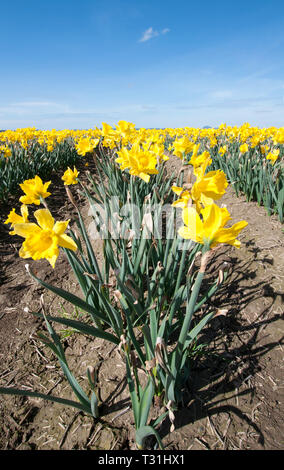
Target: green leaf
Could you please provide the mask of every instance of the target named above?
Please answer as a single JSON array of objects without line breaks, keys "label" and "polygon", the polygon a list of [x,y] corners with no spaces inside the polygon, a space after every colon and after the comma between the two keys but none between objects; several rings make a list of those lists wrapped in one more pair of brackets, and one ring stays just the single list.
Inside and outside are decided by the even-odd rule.
[{"label": "green leaf", "polygon": [[80,401],[86,408],[90,407],[90,401],[89,399],[69,369],[65,355],[59,337],[56,333],[52,326],[48,321],[47,317],[43,314],[48,330],[53,340],[55,346],[57,350],[56,355],[58,358],[62,369],[72,389]]},{"label": "green leaf", "polygon": [[65,399],[51,395],[44,394],[15,388],[10,388],[0,387],[0,394],[5,394],[10,395],[27,396],[32,397],[39,398],[50,401],[55,402],[76,408],[82,411],[86,412],[90,414],[89,408],[81,404],[81,403],[70,400]]},{"label": "green leaf", "polygon": [[139,400],[135,389],[135,385],[131,375],[131,371],[128,357],[126,357],[126,374],[129,391],[131,399],[133,412],[134,416],[135,425],[136,429],[138,427],[139,419]]},{"label": "green leaf", "polygon": [[154,435],[155,436],[161,450],[165,450],[160,437],[157,431],[151,426],[143,426],[136,430],[136,442],[139,449],[143,449],[144,447],[144,442],[146,438],[152,435]]},{"label": "green leaf", "polygon": [[151,378],[150,377],[143,393],[140,401],[139,420],[139,427],[146,425],[148,418],[149,413],[153,398],[155,390],[153,382]]},{"label": "green leaf", "polygon": [[[101,338],[111,342],[118,345],[120,341],[117,337],[106,331],[103,331],[99,329],[79,321],[62,317],[46,316],[48,320],[63,324],[72,328],[83,334],[89,335],[95,337]],[[37,316],[42,317],[42,314],[35,312],[31,312]]]},{"label": "green leaf", "polygon": [[98,418],[99,416],[98,404],[98,400],[96,395],[94,391],[92,391],[91,400],[91,408],[92,414],[94,418]]},{"label": "green leaf", "polygon": [[87,312],[91,314],[92,318],[101,320],[111,326],[110,322],[106,316],[99,312],[90,305],[80,298],[73,294],[58,287],[49,284],[40,279],[30,270],[29,271],[30,275],[40,284],[44,287],[63,298],[69,302],[82,310]]}]

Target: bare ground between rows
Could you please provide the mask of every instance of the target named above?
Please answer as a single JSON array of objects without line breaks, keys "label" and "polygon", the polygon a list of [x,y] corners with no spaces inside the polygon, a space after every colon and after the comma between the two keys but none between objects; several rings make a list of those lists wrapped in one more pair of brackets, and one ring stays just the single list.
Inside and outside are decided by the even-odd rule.
[{"label": "bare ground between rows", "polygon": [[[206,353],[193,363],[190,378],[181,408],[176,412],[175,431],[170,432],[170,423],[165,419],[159,430],[167,449],[252,449],[283,449],[283,362],[284,240],[280,224],[275,217],[268,217],[264,209],[235,196],[230,187],[220,203],[227,205],[234,222],[243,219],[248,220],[248,226],[241,234],[242,247],[238,250],[225,246],[216,251],[209,273],[216,274],[225,260],[231,269],[229,279],[210,302],[209,307],[229,309],[227,315],[212,320],[199,342],[207,345]],[[100,387],[101,418],[96,420],[58,404],[24,397],[0,396],[0,449],[94,449],[135,449],[133,418],[125,377],[124,364],[118,350],[99,339],[95,340],[74,334],[64,337],[63,327],[56,327],[61,335],[70,368],[80,383],[87,389],[86,369],[89,364],[97,367]],[[0,277],[0,386],[22,388],[74,399],[55,358],[35,337],[36,332],[45,329],[41,320],[23,310],[27,306],[32,310],[38,310],[40,296],[43,292],[47,311],[55,316],[63,313],[74,314],[72,306],[44,290],[29,277],[24,267],[27,261],[18,257],[21,241],[8,235],[8,227],[1,224],[0,235],[1,272]],[[39,277],[50,283],[77,293],[78,288],[67,261],[61,253],[54,271],[45,260],[30,263]],[[74,210],[58,177],[53,183],[53,189],[49,204],[52,212],[60,220],[72,219]],[[86,222],[88,222],[88,207],[79,200]],[[94,246],[99,260],[102,255],[101,245],[98,241]],[[2,207],[1,222],[5,219],[11,207]],[[172,159],[170,169],[179,169],[179,161]],[[155,407],[152,414],[158,416],[163,410]],[[91,160],[89,169],[94,171]]]}]

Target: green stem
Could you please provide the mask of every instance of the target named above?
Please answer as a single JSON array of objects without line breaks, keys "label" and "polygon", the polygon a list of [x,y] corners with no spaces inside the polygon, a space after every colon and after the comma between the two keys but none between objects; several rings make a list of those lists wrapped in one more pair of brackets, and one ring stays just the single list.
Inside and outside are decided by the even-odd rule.
[{"label": "green stem", "polygon": [[204,276],[205,272],[198,272],[198,274],[192,290],[192,292],[188,305],[187,304],[186,314],[182,327],[179,337],[178,342],[177,348],[182,353],[183,346],[187,336],[195,306],[199,293],[200,289]]}]

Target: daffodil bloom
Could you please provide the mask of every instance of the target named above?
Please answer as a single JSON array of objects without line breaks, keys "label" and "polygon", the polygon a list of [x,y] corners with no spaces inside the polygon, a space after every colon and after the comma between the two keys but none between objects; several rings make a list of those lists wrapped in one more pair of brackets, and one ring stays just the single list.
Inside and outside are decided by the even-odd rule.
[{"label": "daffodil bloom", "polygon": [[268,145],[262,145],[260,146],[261,154],[263,155],[267,152],[269,152],[270,148],[270,146]]},{"label": "daffodil bloom", "polygon": [[191,158],[192,162],[197,156],[198,152],[200,145],[201,144],[194,144],[193,146]]},{"label": "daffodil bloom", "polygon": [[279,155],[280,151],[281,150],[277,149],[271,152],[266,155],[266,159],[271,160],[271,163],[274,164],[277,159]]},{"label": "daffodil bloom", "polygon": [[[119,134],[123,137],[128,137],[134,130],[135,132],[135,124],[126,121],[120,120],[122,121],[119,121],[117,126],[116,127]],[[104,122],[103,130],[106,134],[111,130],[113,130],[111,126],[107,125]],[[108,126],[108,130],[107,128],[106,126]]]},{"label": "daffodil bloom", "polygon": [[126,147],[122,147],[122,149],[116,153],[119,157],[116,160],[117,164],[118,162],[120,166],[120,168],[122,171],[129,167],[130,166],[129,155],[129,151]]},{"label": "daffodil bloom", "polygon": [[245,153],[248,152],[249,149],[247,144],[245,143],[241,145],[240,146],[240,151],[241,153]]},{"label": "daffodil bloom", "polygon": [[250,143],[251,148],[255,148],[259,143],[260,141],[259,136],[255,135],[257,136],[252,137]]},{"label": "daffodil bloom", "polygon": [[43,259],[47,259],[53,268],[58,257],[59,253],[59,247],[63,247],[75,251],[77,246],[73,239],[64,233],[66,231],[69,221],[54,222],[54,220],[49,210],[45,209],[38,209],[34,214],[38,224],[32,223],[18,223],[14,225],[14,233],[26,239],[25,240],[19,252],[20,257],[25,258],[31,258],[35,260]]},{"label": "daffodil bloom", "polygon": [[[105,137],[113,134],[114,132],[114,130],[112,126],[108,124],[103,122],[102,124],[102,128],[101,135]],[[120,121],[121,123],[123,122],[121,121]]]},{"label": "daffodil bloom", "polygon": [[206,151],[201,154],[197,156],[197,153],[194,153],[189,163],[193,166],[194,170],[193,170],[196,177],[201,179],[204,175],[208,166],[212,163],[212,160],[210,156],[209,152]]},{"label": "daffodil bloom", "polygon": [[6,145],[2,145],[1,147],[0,145],[0,153],[3,153],[5,158],[6,158],[10,157],[12,153],[10,148],[5,146]]},{"label": "daffodil bloom", "polygon": [[21,146],[25,149],[29,148],[28,147],[28,141],[26,139],[22,139],[21,142]]},{"label": "daffodil bloom", "polygon": [[219,154],[222,156],[226,153],[227,149],[226,145],[222,146],[219,148]]},{"label": "daffodil bloom", "polygon": [[35,176],[35,178],[23,181],[25,182],[19,185],[25,194],[25,196],[21,196],[19,200],[24,204],[33,204],[40,205],[40,198],[45,198],[52,194],[46,191],[52,181],[43,183],[39,176]]},{"label": "daffodil bloom", "polygon": [[185,226],[180,228],[178,232],[181,237],[185,239],[190,239],[198,243],[205,244],[209,247],[212,248],[222,243],[231,245],[237,248],[241,245],[240,241],[236,239],[241,230],[247,226],[247,221],[242,221],[235,223],[231,228],[225,228],[226,223],[231,219],[229,212],[226,208],[221,208],[214,203],[201,210],[202,219],[194,207],[188,207],[184,209],[182,215]]},{"label": "daffodil bloom", "polygon": [[150,174],[158,174],[158,170],[154,167],[157,165],[157,159],[156,155],[152,152],[140,152],[129,156],[130,164],[129,173],[139,177],[148,183],[150,179]]},{"label": "daffodil bloom", "polygon": [[173,143],[173,147],[174,155],[178,156],[177,157],[182,159],[185,154],[189,153],[192,149],[194,144],[185,136],[181,138],[179,138]]},{"label": "daffodil bloom", "polygon": [[129,150],[124,147],[117,153],[120,157],[116,159],[116,162],[120,164],[120,169],[124,170],[128,168],[130,174],[139,177],[148,183],[150,179],[149,175],[154,174],[158,174],[158,170],[155,168],[157,164],[157,157],[154,152],[150,151],[145,151],[140,148],[138,143],[134,143],[131,149]]},{"label": "daffodil bloom", "polygon": [[212,163],[212,159],[210,157],[210,153],[207,151],[205,151],[199,155],[196,153],[195,153],[192,155],[190,160],[189,163],[195,168],[199,167],[205,163],[203,162],[206,162],[206,166],[210,165]]},{"label": "daffodil bloom", "polygon": [[190,206],[190,201],[196,205],[196,209],[199,214],[202,208],[212,204],[216,200],[220,199],[225,193],[225,190],[228,185],[225,174],[222,170],[217,170],[215,171],[211,171],[197,179],[190,190],[186,190],[180,187],[174,186],[173,185],[172,190],[181,197],[171,205],[173,206],[182,208]]},{"label": "daffodil bloom", "polygon": [[220,199],[225,193],[225,189],[227,188],[228,184],[225,174],[222,170],[218,170],[214,171],[210,171],[203,176],[197,179],[193,186],[191,190],[192,199],[196,204],[200,200],[203,204],[205,206],[216,200]]},{"label": "daffodil bloom", "polygon": [[180,198],[172,203],[172,206],[175,207],[183,208],[187,207],[192,199],[191,200],[191,195],[190,191],[183,189],[182,187],[172,186],[172,188],[171,188],[175,194],[176,194],[181,197]]},{"label": "daffodil bloom", "polygon": [[213,161],[210,159],[208,160],[204,160],[204,161],[200,166],[196,167],[194,167],[194,175],[195,175],[197,179],[199,179],[203,178],[206,172],[208,165]]},{"label": "daffodil bloom", "polygon": [[80,138],[78,142],[75,146],[75,147],[77,151],[78,155],[85,156],[87,152],[88,153],[93,151],[93,150],[97,145],[99,141],[99,139],[97,139],[94,141],[93,141],[89,138]]},{"label": "daffodil bloom", "polygon": [[165,155],[164,152],[164,146],[160,144],[156,143],[155,143],[151,145],[150,150],[156,154],[158,157],[160,162],[161,160],[165,161],[169,160],[169,156]]},{"label": "daffodil bloom", "polygon": [[79,174],[78,170],[74,167],[73,172],[72,169],[68,167],[61,179],[64,181],[64,185],[70,185],[77,184],[78,182],[77,178]]},{"label": "daffodil bloom", "polygon": [[47,144],[47,150],[48,152],[52,152],[56,144],[56,139],[55,141],[53,137],[52,137],[48,139]]},{"label": "daffodil bloom", "polygon": [[[15,224],[24,223],[28,223],[28,209],[27,205],[23,204],[22,205],[20,209],[21,213],[21,216],[15,213],[15,208],[12,209],[9,214],[7,219],[6,219],[4,223],[6,224],[10,223],[12,228]],[[15,235],[15,233],[14,231],[10,231],[9,234],[11,235]]]}]

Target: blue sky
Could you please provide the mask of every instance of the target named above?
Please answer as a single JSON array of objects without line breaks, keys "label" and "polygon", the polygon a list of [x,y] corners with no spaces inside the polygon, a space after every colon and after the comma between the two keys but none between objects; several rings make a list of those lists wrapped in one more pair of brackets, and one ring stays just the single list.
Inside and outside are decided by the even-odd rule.
[{"label": "blue sky", "polygon": [[131,121],[138,127],[152,127],[217,126],[224,121],[229,125],[240,125],[245,122],[261,127],[284,126],[284,2],[274,0],[204,1],[178,0],[103,1],[91,0],[12,1],[2,2],[0,35],[1,53],[0,96],[0,125],[1,129],[34,126],[40,129],[91,128],[106,122],[114,126],[120,119]]}]

